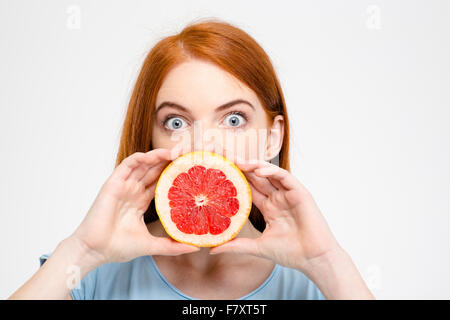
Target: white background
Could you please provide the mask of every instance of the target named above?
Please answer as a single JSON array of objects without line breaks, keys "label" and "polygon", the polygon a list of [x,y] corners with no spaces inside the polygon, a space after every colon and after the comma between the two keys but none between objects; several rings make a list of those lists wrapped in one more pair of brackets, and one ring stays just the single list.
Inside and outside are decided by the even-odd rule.
[{"label": "white background", "polygon": [[51,251],[78,226],[114,165],[121,127],[132,88],[145,54],[159,39],[180,31],[186,23],[198,18],[217,17],[238,26],[255,38],[271,57],[285,94],[292,127],[292,171],[311,191],[339,242],[351,256],[377,299],[449,299],[450,273],[450,99],[450,6],[448,1],[220,1],[0,1],[0,256],[0,298],[6,298],[38,270],[40,255]]}]

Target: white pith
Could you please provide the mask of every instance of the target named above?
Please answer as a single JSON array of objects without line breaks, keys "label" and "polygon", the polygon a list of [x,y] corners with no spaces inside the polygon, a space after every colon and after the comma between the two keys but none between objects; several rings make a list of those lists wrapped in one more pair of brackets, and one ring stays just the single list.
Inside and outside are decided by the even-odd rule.
[{"label": "white pith", "polygon": [[[167,233],[173,238],[178,241],[193,244],[197,246],[214,246],[230,240],[238,233],[247,219],[252,205],[251,195],[251,191],[245,177],[240,170],[234,167],[233,163],[219,155],[209,152],[193,152],[182,156],[173,161],[162,173],[158,181],[155,191],[155,204],[158,215]],[[218,235],[213,235],[209,233],[201,235],[191,234],[187,234],[179,230],[176,225],[171,219],[168,192],[174,180],[180,173],[188,171],[191,167],[197,165],[203,165],[206,169],[212,168],[221,170],[234,185],[237,191],[236,197],[239,202],[239,210],[231,219],[231,224],[224,232]],[[195,201],[201,201],[204,197],[198,196]]]}]

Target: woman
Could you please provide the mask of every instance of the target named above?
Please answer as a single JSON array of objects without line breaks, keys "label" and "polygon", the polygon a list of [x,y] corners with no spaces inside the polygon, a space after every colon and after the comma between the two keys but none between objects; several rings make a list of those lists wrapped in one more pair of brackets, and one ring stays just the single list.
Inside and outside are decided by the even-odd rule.
[{"label": "woman", "polygon": [[[52,254],[41,256],[41,267],[10,299],[287,299],[374,299],[351,259],[336,241],[310,193],[289,171],[289,124],[283,94],[269,58],[258,44],[242,30],[221,21],[207,21],[189,25],[178,34],[161,40],[150,52],[145,60],[133,91],[123,129],[116,167],[101,189],[85,218],[72,235],[60,242]],[[217,129],[222,136],[242,134],[250,130],[267,130],[264,141],[257,135],[248,144],[262,146],[264,159],[247,156],[233,159],[245,175],[252,189],[253,205],[249,219],[234,240],[214,248],[200,248],[176,242],[167,235],[155,213],[154,198],[155,185],[163,169],[179,155],[197,149],[198,139],[191,140],[194,134],[194,123],[206,130]],[[229,146],[213,140],[214,151],[223,153]],[[279,166],[268,161],[279,158]],[[202,143],[201,149],[211,148]]]}]

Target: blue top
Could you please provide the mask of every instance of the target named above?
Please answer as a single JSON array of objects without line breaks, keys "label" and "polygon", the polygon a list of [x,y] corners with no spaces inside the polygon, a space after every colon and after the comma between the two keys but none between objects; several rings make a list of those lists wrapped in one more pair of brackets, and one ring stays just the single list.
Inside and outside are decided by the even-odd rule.
[{"label": "blue top", "polygon": [[[120,263],[115,262],[105,264],[93,270],[84,277],[78,286],[71,290],[73,300],[112,300],[116,299],[145,300],[201,300],[189,296],[172,285],[162,274],[158,268],[152,256],[142,256],[126,262]],[[313,282],[298,270],[276,264],[272,272],[266,280],[256,289],[237,300],[301,300],[305,299],[312,300],[326,300],[323,295]],[[43,254],[40,258],[40,267],[51,254]]]}]

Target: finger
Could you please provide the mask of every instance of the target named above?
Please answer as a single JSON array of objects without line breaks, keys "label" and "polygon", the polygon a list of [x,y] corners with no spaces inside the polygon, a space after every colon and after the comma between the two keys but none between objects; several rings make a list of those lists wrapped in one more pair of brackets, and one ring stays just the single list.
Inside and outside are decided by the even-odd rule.
[{"label": "finger", "polygon": [[270,177],[266,177],[269,181],[275,188],[279,190],[283,190],[284,191],[285,189],[281,183],[275,179]]},{"label": "finger", "polygon": [[169,163],[177,158],[182,154],[183,150],[182,145],[178,145],[171,149],[163,149],[165,150],[169,150],[165,153],[163,152],[161,156],[161,160],[155,165],[154,166],[155,169],[151,166],[139,177],[142,183],[146,186],[150,184],[154,178],[155,177],[152,177],[154,172],[161,173],[162,169],[164,169]]},{"label": "finger", "polygon": [[236,164],[242,171],[246,172],[250,172],[256,170],[254,169],[270,166],[275,166],[269,162],[263,160],[255,159],[245,159],[238,157]]},{"label": "finger", "polygon": [[140,163],[137,167],[132,170],[128,178],[128,180],[130,180],[139,181],[145,174],[149,169],[150,167],[150,165],[142,163]]},{"label": "finger", "polygon": [[177,255],[196,252],[200,250],[200,248],[195,246],[175,241],[175,240],[169,237],[158,237],[152,236],[151,244],[151,248],[149,248],[148,254],[153,255]]},{"label": "finger", "polygon": [[218,246],[211,248],[209,254],[216,254],[228,252],[231,253],[237,253],[248,254],[256,256],[261,257],[261,252],[259,248],[257,239],[245,238],[237,238]]},{"label": "finger", "polygon": [[150,186],[153,182],[155,182],[162,172],[165,167],[167,167],[170,162],[167,160],[163,160],[162,162],[155,166],[147,169],[145,173],[139,181],[146,187]]},{"label": "finger", "polygon": [[[269,177],[264,178],[267,179],[274,188],[278,190],[285,190],[285,189],[281,184],[281,183],[274,179]],[[260,177],[259,177],[255,174],[250,172],[246,172],[245,175],[250,174],[250,173],[254,175],[255,178],[262,178]]]},{"label": "finger", "polygon": [[259,210],[262,215],[264,220],[266,224],[275,219],[278,213],[278,211],[274,210],[263,210],[264,203],[268,198],[269,197],[265,195],[260,192],[250,183],[250,187],[252,192],[252,202]]},{"label": "finger", "polygon": [[[261,160],[255,159],[251,159],[247,160],[237,156],[237,160],[236,164],[244,171],[244,175],[247,175],[248,172],[251,172],[257,168],[264,167],[272,166],[275,165],[269,162]],[[269,182],[277,189],[280,190],[284,190],[283,186],[279,182],[272,178],[268,177]]]},{"label": "finger", "polygon": [[288,190],[295,189],[305,189],[295,177],[291,173],[284,169],[274,165],[269,167],[259,168],[255,169],[255,175],[262,177],[270,177],[270,178],[278,181],[284,188]]},{"label": "finger", "polygon": [[136,152],[122,160],[122,162],[117,167],[115,171],[116,176],[121,179],[126,180],[131,173],[140,163],[137,159],[138,157],[142,157],[143,153],[141,152]]},{"label": "finger", "polygon": [[181,152],[180,148],[176,147],[172,149],[162,148],[160,148],[151,150],[144,154],[143,161],[143,163],[149,164],[149,165],[153,166],[157,164],[162,160],[166,160],[171,161],[177,158]]},{"label": "finger", "polygon": [[[123,166],[119,176],[125,180],[130,178],[137,179],[143,178],[139,174],[143,175],[146,169],[141,169],[142,165],[153,166],[164,160],[172,160],[178,153],[178,149],[174,150],[163,148],[159,148],[151,150],[146,153],[140,152],[136,152],[131,155],[123,160],[119,166]],[[136,175],[132,173],[136,169],[138,169]]]},{"label": "finger", "polygon": [[255,188],[251,182],[250,181],[249,185],[251,189],[252,195],[252,201],[259,210],[261,211],[262,205],[264,200],[268,198],[267,196],[263,194]]},{"label": "finger", "polygon": [[155,193],[156,185],[157,184],[156,181],[150,184],[150,185],[146,187],[145,192],[149,199],[153,199],[155,197]]},{"label": "finger", "polygon": [[181,144],[179,144],[170,149],[170,155],[169,159],[171,160],[175,160],[177,158],[182,154],[183,154],[184,150],[184,146]]},{"label": "finger", "polygon": [[147,188],[152,184],[161,173],[165,167],[167,167],[171,161],[175,160],[177,158],[181,155],[183,151],[182,147],[178,146],[173,147],[175,148],[170,149],[169,154],[167,158],[162,160],[158,164],[153,167],[149,167],[146,171],[142,176],[139,181]]},{"label": "finger", "polygon": [[268,179],[262,177],[258,177],[255,173],[251,172],[246,172],[245,175],[249,181],[251,181],[254,186],[262,193],[267,196],[268,196],[272,193],[277,191],[277,189],[272,185]]}]

